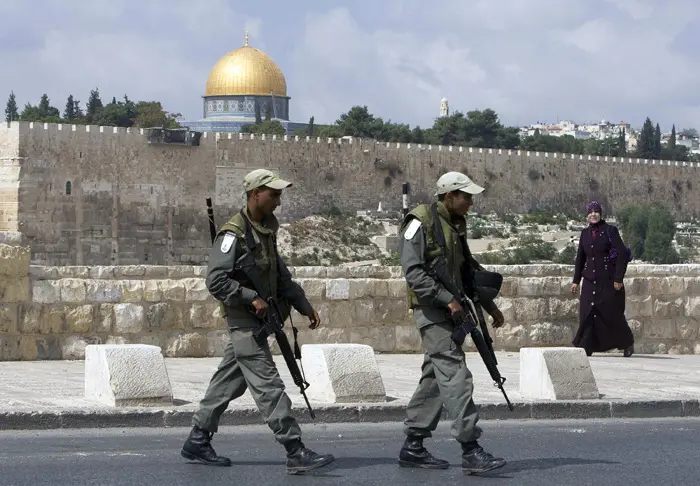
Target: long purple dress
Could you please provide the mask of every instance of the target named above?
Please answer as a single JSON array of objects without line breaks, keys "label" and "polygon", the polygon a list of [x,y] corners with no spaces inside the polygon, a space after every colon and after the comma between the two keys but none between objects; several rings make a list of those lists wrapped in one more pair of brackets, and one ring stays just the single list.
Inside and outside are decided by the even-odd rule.
[{"label": "long purple dress", "polygon": [[616,227],[601,220],[598,224],[591,225],[582,231],[576,258],[573,282],[579,284],[583,280],[580,291],[579,327],[573,340],[573,346],[584,348],[588,355],[613,349],[625,350],[633,345],[634,337],[625,317],[625,288],[615,291],[614,282],[623,282],[627,267],[627,257],[626,248]]}]

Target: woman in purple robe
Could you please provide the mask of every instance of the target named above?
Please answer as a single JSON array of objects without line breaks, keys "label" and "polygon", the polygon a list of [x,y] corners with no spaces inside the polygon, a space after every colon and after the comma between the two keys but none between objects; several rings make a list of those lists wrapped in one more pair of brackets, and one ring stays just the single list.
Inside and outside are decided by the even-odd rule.
[{"label": "woman in purple robe", "polygon": [[579,242],[571,291],[575,295],[579,293],[579,284],[584,280],[580,293],[579,318],[579,326],[573,341],[575,347],[584,348],[589,357],[595,352],[603,352],[613,349],[623,350],[626,358],[634,353],[634,337],[625,317],[625,290],[623,281],[628,263],[628,251],[616,227],[608,224],[602,218],[602,206],[597,202],[592,200],[586,207],[589,226],[582,231]]}]

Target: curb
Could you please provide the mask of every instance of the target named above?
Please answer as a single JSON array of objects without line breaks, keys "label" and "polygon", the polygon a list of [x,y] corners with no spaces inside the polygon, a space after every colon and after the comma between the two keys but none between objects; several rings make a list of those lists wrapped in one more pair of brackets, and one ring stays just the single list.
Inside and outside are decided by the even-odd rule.
[{"label": "curb", "polygon": [[[545,402],[527,402],[513,403],[514,411],[509,411],[506,405],[493,403],[478,405],[481,420],[529,420],[629,418],[700,417],[700,400],[676,399],[671,400],[619,401],[595,401],[589,400]],[[61,429],[145,427],[188,427],[194,410],[132,409],[102,409],[98,410],[67,409],[60,411],[20,411],[0,412],[0,430],[38,430]],[[295,408],[295,414],[301,424],[322,423],[353,423],[402,422],[405,417],[405,403],[389,404],[318,405],[314,407],[316,418],[311,420],[307,408]],[[222,415],[220,426],[253,425],[263,425],[264,421],[256,408],[231,408]],[[444,411],[442,420],[449,420],[448,414]]]}]

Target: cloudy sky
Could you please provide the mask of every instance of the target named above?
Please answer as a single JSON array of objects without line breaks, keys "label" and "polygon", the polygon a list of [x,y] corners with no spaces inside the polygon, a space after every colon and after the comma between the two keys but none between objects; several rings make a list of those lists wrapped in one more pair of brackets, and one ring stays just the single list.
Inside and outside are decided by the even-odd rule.
[{"label": "cloudy sky", "polygon": [[0,0],[0,107],[13,89],[22,108],[26,102],[37,103],[42,93],[48,93],[53,105],[63,111],[66,97],[71,93],[85,105],[91,88],[99,87],[104,101],[127,94],[133,100],[161,100],[168,111],[181,113],[189,120],[202,116],[202,96],[209,70],[224,53],[243,45],[245,28],[250,30],[250,44],[267,52],[278,63],[287,77],[292,120],[305,122],[312,114],[318,123],[330,123],[355,104],[367,105],[371,112],[386,119],[422,126],[432,125],[443,96],[449,99],[451,110],[495,109],[505,124],[514,125],[569,119],[577,122],[626,121],[639,127],[648,115],[664,129],[700,126],[700,3],[696,0],[357,0],[316,0],[235,2],[227,0]]}]

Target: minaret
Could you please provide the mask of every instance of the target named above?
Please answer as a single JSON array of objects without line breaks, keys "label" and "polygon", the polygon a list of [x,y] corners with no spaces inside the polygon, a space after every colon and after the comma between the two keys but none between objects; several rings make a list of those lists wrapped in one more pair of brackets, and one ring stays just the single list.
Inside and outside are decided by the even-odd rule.
[{"label": "minaret", "polygon": [[449,111],[448,102],[447,98],[442,98],[440,106],[440,117],[450,116],[449,115]]}]

